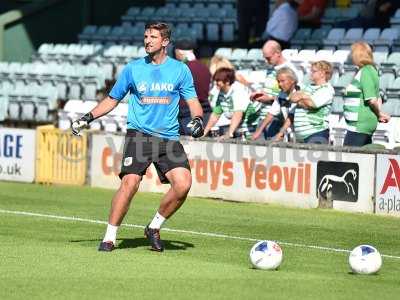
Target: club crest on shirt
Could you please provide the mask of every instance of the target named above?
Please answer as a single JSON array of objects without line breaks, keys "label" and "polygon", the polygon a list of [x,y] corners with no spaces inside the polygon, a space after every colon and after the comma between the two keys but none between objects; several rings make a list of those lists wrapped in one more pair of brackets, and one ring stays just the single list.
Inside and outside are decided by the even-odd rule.
[{"label": "club crest on shirt", "polygon": [[147,83],[145,82],[140,82],[137,86],[138,91],[141,93],[145,93],[147,90]]},{"label": "club crest on shirt", "polygon": [[124,160],[124,166],[130,166],[132,163],[132,157],[126,157]]}]

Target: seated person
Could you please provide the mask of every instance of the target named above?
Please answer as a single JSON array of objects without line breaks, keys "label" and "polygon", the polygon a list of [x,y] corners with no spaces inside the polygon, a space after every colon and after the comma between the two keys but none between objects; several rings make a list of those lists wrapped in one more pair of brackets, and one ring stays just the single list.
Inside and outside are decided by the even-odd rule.
[{"label": "seated person", "polygon": [[215,104],[211,115],[204,131],[204,136],[207,136],[213,127],[218,121],[222,114],[230,120],[230,124],[227,132],[220,139],[229,138],[233,138],[237,129],[243,125],[243,120],[246,111],[250,103],[249,94],[246,89],[246,87],[235,79],[235,72],[233,69],[224,67],[218,69],[213,76],[213,80],[219,92],[218,95],[214,94],[215,101],[210,101]]},{"label": "seated person", "polygon": [[304,28],[304,27],[319,28],[321,24],[321,18],[324,12],[327,2],[326,0],[303,0],[300,4],[298,8],[299,22],[300,22],[299,27]]},{"label": "seated person", "polygon": [[[285,120],[293,113],[295,105],[290,102],[288,98],[290,94],[298,90],[297,81],[297,76],[291,68],[287,67],[283,67],[277,71],[277,80],[280,90],[278,95],[270,108],[268,113],[252,136],[252,140],[256,140],[262,135],[264,130],[274,119],[274,117],[278,117],[280,116]],[[284,124],[277,134],[273,139],[276,140],[282,140],[287,130],[290,126],[292,122],[284,122]]]},{"label": "seated person", "polygon": [[360,11],[360,15],[355,18],[348,20],[342,21],[335,24],[335,27],[352,28],[360,27],[363,28],[373,28],[371,27],[385,28],[390,27],[390,19],[395,13],[398,8],[400,8],[400,2],[393,0],[369,0],[365,5],[363,9]]},{"label": "seated person", "polygon": [[335,90],[329,82],[332,75],[333,69],[332,65],[326,61],[318,61],[311,64],[311,75],[310,73],[311,84],[306,85],[302,90],[294,92],[290,97],[290,101],[296,104],[294,115],[294,129],[296,138],[296,142],[323,144],[329,144],[329,124],[328,117],[330,113]]}]

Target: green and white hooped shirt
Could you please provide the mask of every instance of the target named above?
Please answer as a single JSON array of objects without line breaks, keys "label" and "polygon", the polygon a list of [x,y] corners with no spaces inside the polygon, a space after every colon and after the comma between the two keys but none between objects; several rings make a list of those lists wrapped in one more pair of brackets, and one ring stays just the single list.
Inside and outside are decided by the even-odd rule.
[{"label": "green and white hooped shirt", "polygon": [[350,84],[346,87],[344,95],[344,115],[347,125],[347,129],[354,132],[372,135],[376,128],[378,123],[377,117],[372,110],[368,103],[369,100],[379,98],[379,79],[377,69],[372,65],[364,65],[357,73]]},{"label": "green and white hooped shirt", "polygon": [[245,86],[238,82],[234,82],[226,94],[221,91],[218,94],[215,105],[212,112],[218,115],[224,114],[228,119],[231,119],[234,112],[239,111],[245,112],[247,108],[250,103],[249,93],[247,91]]},{"label": "green and white hooped shirt", "polygon": [[[295,65],[289,61],[287,61],[280,65],[274,66],[274,68],[267,71],[265,80],[263,83],[264,88],[263,89],[266,94],[276,97],[280,94],[280,90],[276,76],[277,72],[282,68],[286,67],[291,69],[296,75],[299,83],[301,83],[303,79],[303,74],[301,70],[297,69]],[[253,105],[257,111],[260,110],[260,116],[266,116],[270,110],[271,105],[258,102],[255,102]]]},{"label": "green and white hooped shirt", "polygon": [[320,132],[329,128],[329,124],[328,117],[330,113],[334,94],[334,89],[330,83],[324,83],[326,84],[318,85],[310,84],[305,86],[302,91],[310,95],[315,108],[311,109],[306,109],[298,106],[295,108],[294,119],[294,129],[296,138],[303,140],[313,134]]}]

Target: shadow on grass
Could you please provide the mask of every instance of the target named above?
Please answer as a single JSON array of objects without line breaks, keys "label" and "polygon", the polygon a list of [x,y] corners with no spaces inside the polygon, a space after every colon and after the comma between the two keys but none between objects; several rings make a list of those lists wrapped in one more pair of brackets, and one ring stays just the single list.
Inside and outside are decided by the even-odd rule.
[{"label": "shadow on grass", "polygon": [[[115,250],[121,249],[125,249],[143,247],[149,247],[149,243],[146,238],[121,238],[117,240],[117,245]],[[163,240],[166,250],[185,250],[189,248],[194,248],[194,245],[191,243],[173,240]],[[92,239],[88,240],[71,240],[70,243],[78,243],[83,245],[93,247],[93,242],[97,242],[99,245],[102,240],[100,239]]]},{"label": "shadow on grass", "polygon": [[[127,248],[131,248],[144,247],[149,246],[149,243],[146,238],[136,238],[132,239],[121,239],[121,242],[119,242],[117,248],[122,249]],[[194,248],[194,244],[180,241],[170,240],[162,240],[164,244],[166,250],[185,250],[188,248]]]}]

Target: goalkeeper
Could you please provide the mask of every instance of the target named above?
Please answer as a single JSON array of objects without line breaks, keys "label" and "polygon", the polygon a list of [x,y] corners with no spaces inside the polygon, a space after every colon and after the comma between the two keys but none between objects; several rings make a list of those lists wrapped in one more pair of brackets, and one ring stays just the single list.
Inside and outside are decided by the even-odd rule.
[{"label": "goalkeeper", "polygon": [[93,120],[106,114],[116,107],[126,94],[130,93],[127,121],[127,130],[120,174],[121,184],[112,200],[108,224],[104,238],[99,247],[98,251],[112,251],[116,245],[117,230],[129,208],[131,200],[137,191],[143,176],[150,164],[154,164],[161,182],[170,184],[170,188],[161,200],[159,208],[151,222],[145,228],[144,233],[150,244],[152,250],[160,252],[164,250],[164,245],[160,238],[160,229],[164,222],[174,214],[184,202],[191,186],[192,179],[188,159],[179,140],[179,126],[178,122],[179,100],[186,99],[193,120],[187,124],[191,131],[192,136],[196,138],[203,135],[202,109],[196,95],[190,70],[185,64],[169,57],[166,48],[170,41],[171,31],[166,23],[153,22],[146,25],[144,35],[144,45],[147,56],[130,62],[125,67],[119,76],[108,97],[101,101],[94,109],[72,124],[72,132],[77,135]]}]

